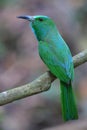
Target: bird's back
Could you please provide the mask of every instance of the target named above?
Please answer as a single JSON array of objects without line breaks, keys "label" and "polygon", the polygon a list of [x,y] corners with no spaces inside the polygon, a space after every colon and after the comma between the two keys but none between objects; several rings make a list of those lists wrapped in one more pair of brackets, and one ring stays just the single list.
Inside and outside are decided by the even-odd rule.
[{"label": "bird's back", "polygon": [[50,36],[50,39],[49,37],[48,39],[49,35],[45,39],[44,41],[40,41],[39,44],[39,52],[40,56],[45,63],[54,75],[60,79],[61,80],[67,83],[71,81],[72,79],[73,81],[74,74],[73,63],[72,56],[68,47],[65,42],[62,38],[60,34],[56,35],[58,36]]}]

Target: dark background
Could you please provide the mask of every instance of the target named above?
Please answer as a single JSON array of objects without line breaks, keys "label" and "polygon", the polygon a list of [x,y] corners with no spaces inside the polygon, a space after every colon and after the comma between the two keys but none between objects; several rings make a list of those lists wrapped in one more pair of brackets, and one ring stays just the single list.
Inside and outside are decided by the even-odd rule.
[{"label": "dark background", "polygon": [[[61,34],[69,46],[73,55],[74,55],[87,48],[87,0],[30,0],[0,0],[0,92],[9,89],[28,83],[32,81],[48,70],[44,64],[39,57],[37,47],[38,43],[30,29],[27,21],[17,19],[16,16],[27,14],[30,15],[46,15],[51,17],[55,22]],[[0,130],[49,130],[52,126],[52,130],[56,128],[60,130],[65,130],[62,127],[64,123],[61,116],[60,93],[59,85],[59,81],[55,81],[52,85],[51,89],[49,91],[30,97],[26,98],[4,106],[0,107]],[[75,69],[75,77],[73,85],[75,90],[78,108],[79,113],[79,117],[78,126],[85,126],[80,124],[83,122],[83,125],[87,117],[87,63],[86,63]],[[69,130],[72,130],[72,127],[67,123]],[[71,123],[73,127],[73,120]],[[87,129],[87,124],[86,127]]]}]

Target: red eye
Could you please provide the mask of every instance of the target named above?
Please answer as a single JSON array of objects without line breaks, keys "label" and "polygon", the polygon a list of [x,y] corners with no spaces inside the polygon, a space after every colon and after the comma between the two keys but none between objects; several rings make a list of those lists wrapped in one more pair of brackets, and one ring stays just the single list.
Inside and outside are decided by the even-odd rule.
[{"label": "red eye", "polygon": [[39,21],[43,21],[43,19],[41,18],[39,18]]}]

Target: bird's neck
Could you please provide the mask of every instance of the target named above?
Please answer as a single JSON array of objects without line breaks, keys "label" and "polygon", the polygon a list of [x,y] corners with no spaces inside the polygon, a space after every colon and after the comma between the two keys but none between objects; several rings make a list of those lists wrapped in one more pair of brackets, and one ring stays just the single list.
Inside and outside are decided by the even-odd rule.
[{"label": "bird's neck", "polygon": [[37,28],[33,26],[32,25],[32,29],[38,41],[49,42],[50,43],[52,41],[56,41],[54,40],[58,39],[59,31],[58,31],[56,26],[54,24],[53,26],[43,27]]},{"label": "bird's neck", "polygon": [[43,41],[46,42],[50,43],[55,42],[58,40],[59,35],[60,35],[58,30],[52,30],[51,32],[50,30],[44,38]]}]

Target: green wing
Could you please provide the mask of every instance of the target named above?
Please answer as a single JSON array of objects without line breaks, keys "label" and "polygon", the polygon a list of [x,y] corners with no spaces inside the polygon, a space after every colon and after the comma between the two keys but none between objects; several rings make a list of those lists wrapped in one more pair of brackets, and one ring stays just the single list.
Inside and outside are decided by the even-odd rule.
[{"label": "green wing", "polygon": [[73,64],[72,57],[70,52],[69,49],[65,43],[64,42],[63,46],[55,46],[55,43],[54,45],[41,41],[39,43],[39,53],[41,58],[48,67],[53,74],[61,80],[67,83],[71,81],[69,80],[73,80],[74,73]]}]

